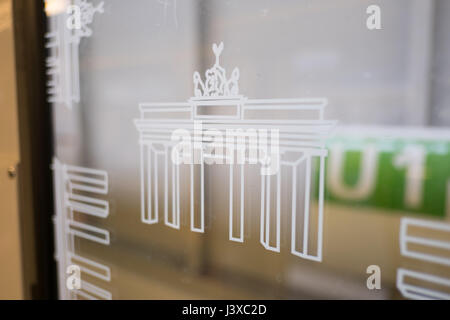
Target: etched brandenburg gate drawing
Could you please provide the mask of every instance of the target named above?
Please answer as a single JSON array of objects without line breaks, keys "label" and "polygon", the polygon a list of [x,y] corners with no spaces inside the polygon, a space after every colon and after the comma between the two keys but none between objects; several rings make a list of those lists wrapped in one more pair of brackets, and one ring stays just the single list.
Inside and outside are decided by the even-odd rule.
[{"label": "etched brandenburg gate drawing", "polygon": [[[180,208],[188,208],[190,215],[190,231],[203,233],[205,229],[205,171],[205,164],[217,163],[229,167],[228,181],[217,181],[221,184],[228,184],[229,240],[244,243],[244,222],[246,194],[249,187],[245,172],[247,165],[260,165],[260,209],[260,241],[266,250],[280,252],[280,239],[282,210],[290,215],[291,233],[291,253],[302,258],[317,261],[322,261],[323,204],[324,196],[324,166],[327,153],[324,142],[336,122],[324,120],[324,109],[327,104],[327,98],[271,99],[249,99],[239,93],[239,69],[235,67],[229,79],[219,61],[223,48],[223,43],[212,45],[216,60],[212,68],[206,70],[204,83],[198,71],[193,74],[194,96],[185,102],[165,103],[139,103],[140,117],[134,121],[140,134],[141,220],[148,225],[160,222],[160,211],[164,216],[164,224],[172,228],[180,229]],[[180,184],[185,188],[187,183],[182,183],[182,175],[187,178],[189,191],[187,196],[180,192]],[[282,196],[289,196],[288,203],[282,201]],[[288,184],[287,195],[281,186]],[[290,181],[281,181],[286,177]]]}]

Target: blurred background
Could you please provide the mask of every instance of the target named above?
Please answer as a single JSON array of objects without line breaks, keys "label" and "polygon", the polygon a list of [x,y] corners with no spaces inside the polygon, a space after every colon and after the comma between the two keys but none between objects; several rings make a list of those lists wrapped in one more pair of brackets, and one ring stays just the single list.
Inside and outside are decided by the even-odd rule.
[{"label": "blurred background", "polygon": [[[344,0],[246,0],[104,0],[103,13],[96,13],[91,24],[92,36],[81,38],[78,46],[79,68],[70,69],[69,76],[79,73],[79,100],[48,102],[45,58],[51,54],[46,46],[45,33],[52,30],[64,34],[64,24],[54,27],[71,3],[64,0],[47,1],[47,13],[42,1],[0,0],[0,235],[0,298],[56,298],[57,269],[54,263],[52,156],[67,164],[105,170],[108,174],[110,213],[106,219],[88,218],[89,224],[110,231],[111,243],[107,246],[76,237],[74,243],[78,253],[111,267],[111,281],[104,283],[95,278],[88,281],[112,293],[112,299],[402,299],[406,296],[399,291],[397,272],[401,268],[433,275],[442,279],[450,279],[449,254],[450,229],[439,234],[441,252],[426,246],[416,250],[441,256],[447,263],[437,263],[403,256],[400,251],[400,226],[402,218],[408,217],[449,226],[450,203],[450,0]],[[325,119],[339,122],[326,144],[329,152],[326,164],[323,246],[323,262],[308,261],[290,254],[290,212],[281,212],[281,253],[268,252],[259,242],[259,201],[252,185],[248,194],[251,205],[246,213],[244,243],[230,242],[228,238],[227,186],[223,181],[223,172],[213,166],[206,170],[206,229],[204,235],[190,232],[188,214],[182,214],[180,231],[162,224],[149,225],[141,223],[139,135],[133,121],[140,117],[138,104],[146,102],[186,102],[193,94],[192,72],[203,73],[215,63],[211,45],[223,41],[225,45],[220,64],[230,73],[235,66],[240,69],[239,91],[251,99],[328,98]],[[375,264],[381,269],[381,289],[368,290],[366,268]],[[369,5],[380,6],[381,29],[372,30],[366,26]],[[431,285],[412,279],[413,284],[450,295],[450,286],[440,282]],[[421,233],[426,238],[434,238],[437,232],[429,228]],[[96,7],[103,1],[88,0]]]}]

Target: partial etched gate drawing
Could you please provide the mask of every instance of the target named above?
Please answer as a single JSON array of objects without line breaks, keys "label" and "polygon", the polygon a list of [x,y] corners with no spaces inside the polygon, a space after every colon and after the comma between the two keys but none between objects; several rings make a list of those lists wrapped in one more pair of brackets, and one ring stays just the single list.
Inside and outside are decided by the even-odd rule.
[{"label": "partial etched gate drawing", "polygon": [[[290,179],[291,253],[302,258],[317,261],[322,261],[323,204],[324,196],[324,163],[327,153],[324,142],[336,122],[324,120],[324,109],[327,104],[327,98],[273,99],[249,99],[239,93],[239,69],[235,67],[229,79],[220,63],[220,56],[223,50],[223,43],[212,45],[216,60],[212,68],[206,70],[204,82],[198,72],[193,74],[194,94],[187,102],[161,103],[139,103],[140,119],[135,120],[136,127],[140,134],[141,210],[142,223],[154,224],[159,222],[159,209],[164,213],[164,224],[175,229],[180,229],[180,206],[190,208],[190,231],[203,233],[205,229],[205,195],[204,178],[205,164],[220,163],[229,166],[228,188],[229,208],[229,241],[244,242],[245,191],[248,186],[245,177],[246,164],[261,165],[260,194],[261,198],[260,217],[260,243],[268,250],[280,252],[282,167],[289,170]],[[313,164],[318,164],[317,221],[310,223],[311,214],[312,182],[315,178]],[[182,200],[180,193],[180,174],[183,170],[189,177],[189,198]],[[192,138],[183,147],[189,146],[190,150],[177,150],[183,143],[180,132]],[[174,154],[192,160],[184,165],[173,162]],[[316,239],[315,248],[311,248],[309,241],[312,236]],[[240,163],[233,160],[240,155],[244,161]],[[225,149],[224,154],[216,151],[221,148]],[[301,227],[296,226],[301,218]]]},{"label": "partial etched gate drawing", "polygon": [[[418,219],[406,218],[402,218],[400,229],[400,249],[402,256],[425,262],[429,264],[442,265],[449,275],[450,273],[450,224],[446,223]],[[412,299],[428,300],[431,299],[442,299],[446,300],[450,299],[450,278],[444,277],[438,275],[402,268],[397,269],[397,287],[404,297]],[[433,237],[423,235],[425,233],[432,233]]]},{"label": "partial etched gate drawing", "polygon": [[[106,195],[108,191],[108,176],[105,171],[66,165],[55,158],[53,162],[55,205],[55,215],[53,219],[55,230],[56,258],[58,266],[59,298],[65,300],[79,297],[90,300],[99,299],[112,300],[112,293],[84,279],[85,276],[104,282],[111,282],[111,270],[109,266],[84,257],[77,253],[74,239],[78,237],[104,245],[110,245],[110,233],[105,229],[93,226],[85,221],[87,216],[94,216],[100,218],[107,218],[109,214],[109,202],[98,198],[99,195]],[[80,267],[81,273],[81,288],[77,290],[70,290],[66,287],[67,269],[71,265],[76,265]]]},{"label": "partial etched gate drawing", "polygon": [[[79,51],[79,45],[82,38],[90,37],[94,31],[88,26],[92,23],[96,13],[103,13],[104,1],[95,6],[86,0],[71,0],[67,8],[64,7],[62,11],[48,17],[48,31],[45,36],[47,41],[46,47],[49,51],[46,61],[48,81],[47,84],[48,102],[64,104],[67,108],[72,109],[74,103],[80,103]],[[79,21],[78,27],[74,20]]]}]

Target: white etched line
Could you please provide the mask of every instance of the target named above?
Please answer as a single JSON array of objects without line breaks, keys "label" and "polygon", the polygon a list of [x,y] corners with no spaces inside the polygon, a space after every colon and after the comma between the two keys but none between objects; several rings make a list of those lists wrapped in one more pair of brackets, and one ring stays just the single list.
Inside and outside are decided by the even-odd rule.
[{"label": "white etched line", "polygon": [[276,235],[276,249],[279,253],[281,243],[280,239],[281,233],[281,199],[281,177],[280,170],[279,170],[276,176],[277,176],[277,209],[276,224],[277,222],[276,230],[277,234]]},{"label": "white etched line", "polygon": [[242,242],[244,241],[244,196],[245,185],[244,176],[244,166],[242,163],[241,168],[241,197],[240,224],[240,236],[239,241]]},{"label": "white etched line", "polygon": [[440,240],[429,238],[408,235],[408,231],[410,227],[414,227],[427,230],[431,232],[436,231],[446,233],[448,239],[450,239],[450,224],[425,220],[408,218],[402,218],[400,226],[400,246],[401,254],[404,256],[440,264],[450,266],[450,258],[448,254],[441,255],[424,252],[425,248],[420,249],[409,249],[408,243],[418,244],[422,246],[444,250],[450,250],[450,241]]},{"label": "white etched line", "polygon": [[158,202],[159,198],[158,191],[159,193],[158,178],[158,156],[156,152],[153,152],[154,167],[154,186],[155,184],[154,193],[154,214],[153,218],[155,223],[158,222],[159,216],[159,206]]},{"label": "white etched line", "polygon": [[260,241],[263,246],[266,247],[265,242],[265,231],[264,233],[265,220],[265,176],[261,175],[261,206],[260,225]]},{"label": "white etched line", "polygon": [[[253,132],[263,135],[261,131],[276,130],[276,140],[269,143],[275,147],[280,156],[291,152],[306,155],[323,157],[328,156],[324,141],[329,135],[332,128],[336,125],[336,121],[323,119],[324,109],[328,102],[326,98],[264,99],[248,99],[239,93],[239,69],[235,68],[229,78],[219,62],[224,43],[212,45],[216,60],[215,64],[205,72],[205,81],[197,71],[193,75],[194,95],[185,102],[139,103],[141,118],[133,121],[140,135],[138,140],[142,143],[158,144],[164,147],[173,147],[177,141],[172,141],[174,130],[184,130],[190,137],[190,142],[200,154],[200,162],[195,161],[195,165],[200,165],[194,181],[194,163],[185,163],[190,165],[190,224],[192,232],[204,232],[205,215],[205,189],[204,162],[222,164],[235,164],[229,156],[203,150],[197,146],[211,142],[209,131],[224,133],[236,131]],[[282,196],[281,179],[286,179],[278,173],[280,165],[296,165],[305,159],[292,160],[278,159],[275,171],[268,175],[277,175],[275,188],[271,187],[272,182],[270,177],[261,177],[260,243],[268,250],[281,252],[281,202]],[[291,229],[291,253],[305,259],[316,261],[322,261],[323,195],[323,170],[324,162],[322,158],[320,162],[321,177],[319,183],[319,212],[317,231],[310,228],[311,172],[304,173],[309,182],[297,181],[293,182],[293,193],[298,191],[298,183],[305,183],[305,194],[298,196],[307,198],[302,231],[303,247],[301,252],[297,251],[296,224]],[[236,179],[234,166],[230,166],[229,207],[229,240],[243,242],[245,233],[245,185],[245,169],[243,163],[241,167],[241,177]],[[230,140],[225,134],[225,142],[221,139],[218,148],[247,149],[247,139],[235,141],[235,136]],[[251,154],[243,154],[244,163],[256,164],[263,160]],[[308,249],[308,241],[317,233],[317,250]],[[297,223],[297,202],[293,199],[293,209],[291,222]],[[273,112],[275,119],[265,117],[265,111]],[[312,169],[309,157],[307,171]],[[251,144],[251,136],[248,135],[248,144]],[[211,86],[212,81],[217,81],[217,85]],[[260,170],[261,174],[265,174],[267,170]],[[236,188],[240,182],[240,193]],[[237,224],[241,230],[236,232]],[[239,214],[239,223],[235,220]]]},{"label": "white etched line", "polygon": [[[140,162],[141,190],[141,220],[144,224],[147,221],[146,216],[145,198],[146,194],[145,183],[145,179],[144,164],[145,166],[144,157],[144,151],[145,145],[141,144],[140,145],[140,156],[141,160]],[[149,194],[150,192],[146,193]]]},{"label": "white etched line", "polygon": [[233,220],[233,194],[233,179],[234,171],[233,164],[230,165],[229,173],[230,177],[229,182],[229,239],[233,241],[235,241],[233,235],[233,225],[234,227]]},{"label": "white etched line", "polygon": [[319,180],[319,186],[318,209],[318,219],[317,250],[317,254],[316,261],[322,261],[323,234],[323,216],[324,196],[325,174],[324,170],[325,166],[325,156],[320,156]]},{"label": "white etched line", "polygon": [[178,165],[176,168],[176,188],[177,192],[176,215],[176,226],[178,230],[180,227],[180,168]]},{"label": "white etched line", "polygon": [[294,254],[296,253],[296,223],[297,197],[297,167],[295,166],[291,166],[292,170],[292,178],[293,176],[292,185],[292,199],[291,226],[291,253]]},{"label": "white etched line", "polygon": [[[164,194],[164,213],[165,221],[167,224],[168,220],[168,174],[168,161],[169,163],[168,150],[169,150],[167,146],[165,148],[164,171],[165,175]],[[172,215],[172,222],[174,221],[174,217]]]},{"label": "white etched line", "polygon": [[404,297],[412,299],[425,300],[433,300],[437,299],[442,300],[450,300],[450,295],[448,292],[444,292],[432,289],[421,287],[417,285],[407,284],[405,278],[407,277],[412,279],[419,280],[427,282],[431,284],[436,284],[442,287],[446,287],[450,288],[450,279],[437,276],[420,272],[399,268],[397,271],[397,287]]},{"label": "white etched line", "polygon": [[98,272],[83,266],[80,266],[81,271],[94,277],[109,282],[111,279],[111,269],[107,266],[103,264],[97,262],[90,259],[85,258],[76,254],[69,253],[69,256],[72,263],[74,263],[81,262],[94,268],[97,269],[101,270],[103,272]]},{"label": "white etched line", "polygon": [[112,294],[108,291],[103,289],[88,282],[82,280],[81,285],[81,290],[78,290],[77,293],[83,295],[83,294],[87,295],[83,292],[81,291],[86,291],[88,297],[91,297],[96,296],[103,299],[107,300],[111,300],[112,298]]},{"label": "white etched line", "polygon": [[[94,216],[105,218],[109,215],[109,203],[104,200],[99,200],[94,198],[73,194],[69,194],[66,203],[67,206],[73,208],[75,211]],[[85,204],[88,203],[94,204],[96,205]]]},{"label": "white etched line", "polygon": [[154,219],[152,218],[153,214],[152,215],[153,210],[152,197],[152,163],[153,163],[152,158],[152,151],[150,146],[147,146],[147,186],[148,190],[147,195],[147,215],[145,218],[144,222],[148,224],[152,224],[155,223]]},{"label": "white etched line", "polygon": [[193,232],[194,226],[194,167],[192,162],[190,165],[190,182],[191,186],[190,191],[190,197],[191,201],[190,202],[191,208],[190,212],[191,210],[191,229]]},{"label": "white etched line", "polygon": [[309,226],[310,204],[310,192],[311,170],[311,158],[307,156],[306,161],[306,165],[305,188],[305,201],[304,214],[303,237],[303,252],[306,256],[308,253]]},{"label": "white etched line", "polygon": [[108,231],[104,229],[96,227],[83,223],[78,222],[76,221],[71,220],[67,221],[68,227],[67,232],[76,236],[82,238],[96,242],[101,244],[110,245],[110,235]]},{"label": "white etched line", "polygon": [[[56,212],[53,220],[55,224],[55,238],[56,256],[58,264],[59,294],[60,299],[69,299],[77,297],[83,297],[89,299],[112,298],[111,293],[82,280],[82,290],[70,291],[66,286],[66,270],[69,265],[78,265],[82,273],[99,280],[109,282],[111,278],[111,271],[110,267],[79,255],[76,251],[77,247],[75,241],[76,237],[106,245],[110,245],[110,233],[106,230],[84,222],[76,221],[77,213],[88,214],[102,218],[106,218],[109,214],[109,202],[94,197],[95,194],[102,195],[108,190],[108,177],[106,171],[63,165],[55,158],[53,162],[55,198],[55,206]],[[101,178],[93,178],[82,176],[86,174],[94,175]],[[85,183],[89,186],[95,184],[101,187],[85,188]],[[88,193],[88,195],[73,193],[80,191]]]},{"label": "white etched line", "polygon": [[265,231],[266,235],[265,234],[266,244],[266,248],[270,250],[273,249],[270,244],[270,234],[271,214],[271,177],[269,176],[265,176],[266,181],[267,179],[266,186],[267,190],[266,191],[266,212],[265,223],[266,223],[265,227]]}]

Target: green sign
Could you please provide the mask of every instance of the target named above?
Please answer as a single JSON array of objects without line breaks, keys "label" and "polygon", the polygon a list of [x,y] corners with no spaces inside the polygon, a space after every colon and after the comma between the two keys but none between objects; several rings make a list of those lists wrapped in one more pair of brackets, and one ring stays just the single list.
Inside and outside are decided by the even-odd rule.
[{"label": "green sign", "polygon": [[381,208],[391,210],[398,210],[438,217],[444,217],[450,208],[450,140],[429,139],[360,137],[356,136],[338,136],[327,142],[329,153],[326,165],[326,199],[332,202]]}]

